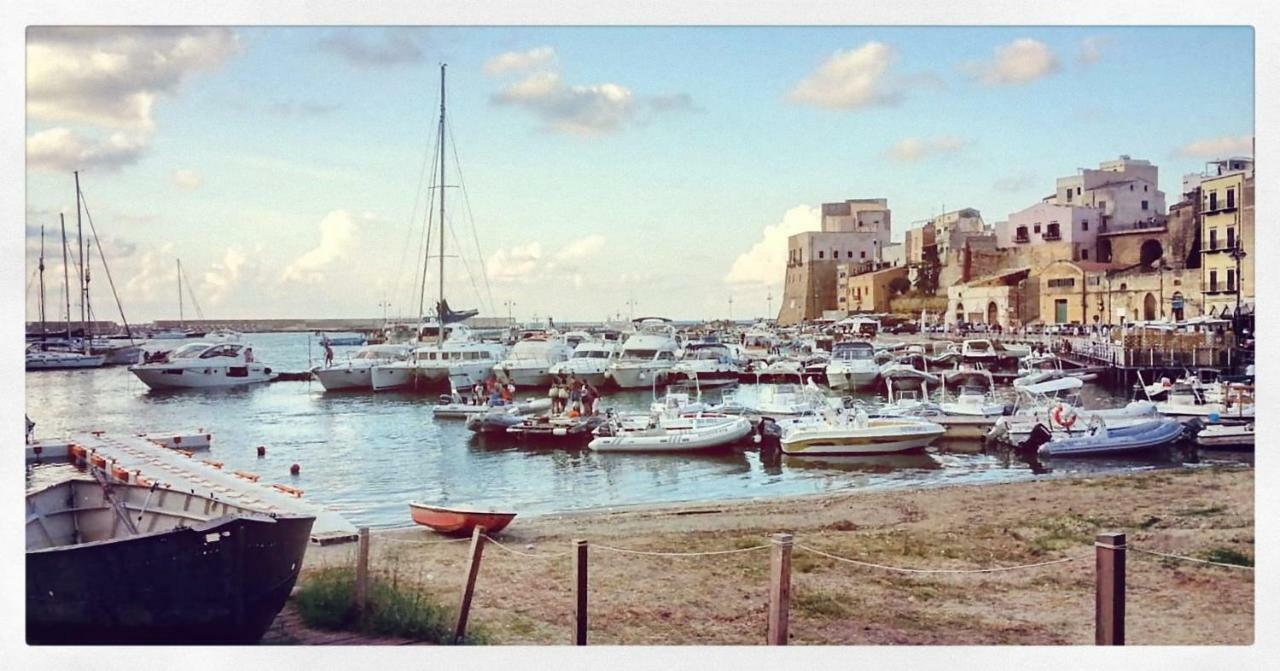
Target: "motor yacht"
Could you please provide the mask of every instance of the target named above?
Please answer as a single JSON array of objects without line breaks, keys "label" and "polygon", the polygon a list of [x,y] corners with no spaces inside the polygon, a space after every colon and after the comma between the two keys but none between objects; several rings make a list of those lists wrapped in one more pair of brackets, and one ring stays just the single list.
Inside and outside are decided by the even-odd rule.
[{"label": "motor yacht", "polygon": [[660,384],[665,380],[676,361],[679,345],[674,327],[669,319],[659,318],[636,319],[636,332],[625,341],[618,359],[611,364],[606,372],[606,377],[622,389],[649,388],[656,382]]},{"label": "motor yacht", "polygon": [[388,344],[364,346],[347,360],[312,368],[311,373],[327,391],[363,389],[372,389],[373,367],[406,360],[412,350],[410,346],[403,344],[389,345]]},{"label": "motor yacht", "polygon": [[872,386],[879,375],[880,367],[875,360],[875,349],[870,342],[859,340],[836,342],[826,369],[827,383],[833,390],[852,390]]},{"label": "motor yacht", "polygon": [[571,375],[578,379],[597,387],[604,383],[606,372],[611,364],[617,359],[621,350],[620,344],[615,341],[599,339],[586,339],[577,345],[568,359],[552,365],[549,369],[551,375],[567,376]]},{"label": "motor yacht", "polygon": [[696,381],[702,387],[736,383],[743,370],[742,357],[735,352],[737,346],[714,342],[700,342],[687,345],[681,358],[671,369],[673,376]]},{"label": "motor yacht", "polygon": [[267,382],[278,376],[270,367],[253,359],[251,345],[244,343],[218,343],[198,342],[183,345],[155,360],[130,366],[129,370],[152,389],[229,387]]},{"label": "motor yacht", "polygon": [[518,387],[545,387],[550,385],[553,377],[551,369],[555,365],[568,360],[573,353],[573,348],[560,336],[553,334],[533,335],[516,342],[505,358],[493,366],[492,370],[497,379],[505,384],[512,384]]}]

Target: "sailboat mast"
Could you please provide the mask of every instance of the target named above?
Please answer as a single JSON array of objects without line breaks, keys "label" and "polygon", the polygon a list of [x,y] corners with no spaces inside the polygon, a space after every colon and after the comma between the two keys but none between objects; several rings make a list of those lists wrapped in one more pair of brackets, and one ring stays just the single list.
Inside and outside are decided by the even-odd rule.
[{"label": "sailboat mast", "polygon": [[66,322],[65,320],[67,342],[70,343],[71,329],[71,308],[69,282],[69,265],[67,243],[65,220],[64,215],[60,213],[60,219],[62,235],[63,262],[64,274],[64,291],[66,303]]},{"label": "sailboat mast", "polygon": [[39,305],[39,314],[41,325],[41,338],[43,341],[46,330],[46,297],[44,277],[45,265],[44,259],[45,247],[45,231],[43,223],[41,226],[41,242],[39,262],[38,266],[39,272],[39,288],[40,292]]},{"label": "sailboat mast", "polygon": [[437,343],[438,347],[443,345],[445,324],[443,311],[444,299],[443,287],[444,269],[445,185],[445,152],[446,130],[445,82],[446,64],[441,63],[441,99],[439,137],[440,156],[439,171],[440,176],[439,185],[440,189],[439,206],[440,229],[439,238],[439,274],[438,281],[439,291],[437,307],[438,325],[438,332]]},{"label": "sailboat mast", "polygon": [[182,271],[180,259],[176,259],[178,282],[179,311],[180,323],[179,328],[185,331],[185,322],[183,312],[182,281]]},{"label": "sailboat mast", "polygon": [[84,353],[88,355],[88,331],[86,322],[87,316],[87,305],[89,277],[84,255],[84,244],[82,232],[81,209],[80,189],[78,177],[78,171],[74,171],[77,214],[77,232],[80,279],[79,296],[80,307],[81,336]]}]

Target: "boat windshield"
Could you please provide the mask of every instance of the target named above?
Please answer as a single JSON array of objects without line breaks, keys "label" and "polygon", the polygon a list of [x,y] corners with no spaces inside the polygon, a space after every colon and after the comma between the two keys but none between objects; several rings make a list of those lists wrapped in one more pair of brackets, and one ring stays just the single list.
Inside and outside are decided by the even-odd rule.
[{"label": "boat windshield", "polygon": [[832,354],[832,359],[849,360],[864,360],[874,358],[874,350],[870,347],[837,347],[836,351]]},{"label": "boat windshield", "polygon": [[169,355],[170,359],[198,358],[209,346],[205,344],[194,343],[180,346]]},{"label": "boat windshield", "polygon": [[610,357],[610,352],[603,350],[585,350],[575,352],[573,356],[574,359],[606,359]]},{"label": "boat windshield", "polygon": [[220,345],[211,347],[201,354],[199,358],[206,359],[220,357],[234,357],[238,356],[239,352],[242,348],[238,345]]},{"label": "boat windshield", "polygon": [[967,347],[972,350],[980,352],[984,352],[990,349],[990,344],[984,341],[977,341],[968,343]]},{"label": "boat windshield", "polygon": [[657,352],[657,350],[649,349],[629,349],[623,351],[622,358],[627,359],[648,361],[654,359]]}]

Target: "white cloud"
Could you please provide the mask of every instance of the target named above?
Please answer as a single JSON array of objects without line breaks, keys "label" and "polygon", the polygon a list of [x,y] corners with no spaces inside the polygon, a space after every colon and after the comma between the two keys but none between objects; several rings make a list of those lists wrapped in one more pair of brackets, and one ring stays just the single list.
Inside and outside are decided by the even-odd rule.
[{"label": "white cloud", "polygon": [[770,285],[779,283],[785,275],[788,238],[796,233],[819,230],[821,225],[820,208],[800,205],[790,209],[785,213],[781,222],[765,227],[759,240],[748,250],[737,257],[723,279],[730,284],[747,284]]},{"label": "white cloud", "polygon": [[993,188],[998,191],[1007,192],[1017,192],[1024,191],[1034,186],[1035,182],[1035,177],[1034,173],[1024,171],[997,179],[993,184]]},{"label": "white cloud", "polygon": [[549,129],[566,133],[587,136],[592,136],[618,130],[633,120],[636,110],[636,99],[630,88],[614,83],[606,83],[594,85],[565,85],[557,72],[538,72],[499,91],[492,99],[495,104],[520,106],[529,110],[544,121]]},{"label": "white cloud", "polygon": [[597,259],[606,242],[606,238],[598,234],[592,234],[565,244],[552,254],[545,254],[540,242],[531,242],[498,251],[490,256],[485,265],[487,275],[493,282],[507,284],[526,284],[539,283],[554,279],[558,282],[567,282],[580,287],[585,280],[584,266]]},{"label": "white cloud", "polygon": [[837,51],[812,73],[800,81],[787,95],[791,101],[831,109],[858,109],[871,106],[896,104],[901,98],[901,92],[888,81],[887,73],[895,57],[893,49],[884,43],[870,42],[856,49]]},{"label": "white cloud", "polygon": [[176,253],[173,243],[167,243],[161,246],[149,248],[143,251],[136,263],[125,276],[130,277],[123,286],[122,299],[126,305],[131,305],[135,302],[153,303],[158,301],[171,302],[173,316],[177,317],[177,272],[175,263]]},{"label": "white cloud", "polygon": [[174,184],[184,189],[189,190],[197,189],[203,185],[203,180],[200,175],[189,169],[180,169],[173,172],[172,179]]},{"label": "white cloud", "polygon": [[1246,135],[1238,136],[1223,136],[1200,139],[1186,144],[1175,150],[1175,156],[1187,158],[1216,159],[1242,155],[1249,156],[1253,155],[1253,136]]},{"label": "white cloud", "polygon": [[492,76],[515,71],[526,71],[548,65],[554,62],[556,54],[554,49],[549,46],[541,46],[522,52],[505,52],[488,60],[483,67],[484,73]]},{"label": "white cloud", "polygon": [[105,127],[149,130],[155,124],[152,114],[155,103],[161,96],[174,94],[185,80],[196,72],[215,70],[239,50],[238,37],[227,27],[32,27],[28,32],[27,57],[27,113],[32,120],[82,122]]},{"label": "white cloud", "polygon": [[30,169],[65,173],[75,170],[100,169],[104,171],[114,171],[137,162],[147,146],[147,137],[135,137],[123,132],[114,133],[103,139],[90,138],[63,127],[56,127],[37,132],[26,138],[27,165]]},{"label": "white cloud", "polygon": [[955,153],[961,150],[967,143],[964,139],[952,136],[943,136],[935,138],[907,138],[896,143],[886,151],[886,156],[892,159],[903,162],[913,162],[936,156]]},{"label": "white cloud", "polygon": [[316,48],[337,56],[353,66],[364,68],[372,68],[405,65],[421,62],[427,56],[422,46],[426,36],[426,29],[418,27],[397,27],[378,30],[366,28],[346,28],[335,31],[316,42]]},{"label": "white cloud", "polygon": [[555,255],[556,261],[567,262],[592,257],[597,254],[603,249],[605,242],[605,237],[598,234],[593,234],[575,241],[566,246]]},{"label": "white cloud", "polygon": [[313,284],[323,282],[327,272],[340,262],[348,260],[349,253],[357,240],[357,220],[370,221],[374,215],[367,213],[358,218],[345,210],[336,210],[327,214],[319,224],[320,239],[316,247],[308,251],[287,265],[281,275],[281,279],[286,282],[293,281]]},{"label": "white cloud", "polygon": [[968,64],[967,68],[986,86],[1021,85],[1030,83],[1055,72],[1061,67],[1058,60],[1045,43],[1029,38],[1020,38],[1008,44],[996,46],[992,60]]},{"label": "white cloud", "polygon": [[239,246],[228,248],[219,261],[214,262],[202,277],[203,282],[200,291],[202,301],[213,307],[224,305],[231,296],[241,287],[249,287],[257,291],[259,287],[260,266],[259,262],[266,247],[259,242],[251,252],[247,252]]},{"label": "white cloud", "polygon": [[1079,64],[1083,66],[1091,65],[1101,60],[1103,53],[1103,47],[1110,44],[1113,40],[1109,37],[1091,36],[1082,40],[1080,44],[1080,49],[1076,59]]}]

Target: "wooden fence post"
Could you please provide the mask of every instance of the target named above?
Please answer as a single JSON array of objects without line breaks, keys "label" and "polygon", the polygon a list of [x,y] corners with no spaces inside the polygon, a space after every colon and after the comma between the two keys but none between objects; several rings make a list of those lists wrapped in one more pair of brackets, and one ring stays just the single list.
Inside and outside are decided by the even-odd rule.
[{"label": "wooden fence post", "polygon": [[483,526],[476,526],[473,530],[465,579],[454,632],[454,643],[458,642],[465,638],[470,606],[473,594],[475,582],[478,575],[485,539]]},{"label": "wooden fence post", "polygon": [[358,547],[355,582],[355,604],[358,613],[363,614],[366,610],[368,591],[368,565],[370,545],[369,527],[359,527],[358,532]]},{"label": "wooden fence post", "polygon": [[1095,621],[1096,632],[1095,645],[1125,645],[1125,580],[1126,536],[1122,533],[1101,533],[1096,536],[1095,544],[1096,552],[1096,598]]},{"label": "wooden fence post", "polygon": [[588,541],[583,539],[575,539],[573,543],[574,547],[574,590],[575,598],[574,631],[574,645],[587,645],[588,615]]},{"label": "wooden fence post", "polygon": [[772,541],[770,598],[769,602],[767,644],[772,645],[784,645],[788,643],[791,559],[793,535],[789,533],[773,534]]}]

